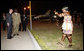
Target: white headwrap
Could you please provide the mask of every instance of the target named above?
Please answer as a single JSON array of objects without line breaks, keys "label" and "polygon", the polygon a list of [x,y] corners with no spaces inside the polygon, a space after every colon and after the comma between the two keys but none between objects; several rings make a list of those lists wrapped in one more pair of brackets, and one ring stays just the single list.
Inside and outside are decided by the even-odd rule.
[{"label": "white headwrap", "polygon": [[68,7],[63,7],[62,10],[67,10],[68,12]]}]

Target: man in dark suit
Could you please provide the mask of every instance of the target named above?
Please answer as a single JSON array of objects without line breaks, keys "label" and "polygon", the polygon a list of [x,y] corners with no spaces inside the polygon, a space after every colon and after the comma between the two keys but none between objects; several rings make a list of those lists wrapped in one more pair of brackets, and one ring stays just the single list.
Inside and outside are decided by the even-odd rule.
[{"label": "man in dark suit", "polygon": [[26,18],[28,18],[24,15],[23,14],[23,19],[22,24],[23,30],[21,31],[26,31]]},{"label": "man in dark suit", "polygon": [[12,38],[11,33],[12,35],[12,15],[13,9],[9,9],[9,13],[6,14],[6,20],[8,28],[7,35],[7,39],[11,39]]}]

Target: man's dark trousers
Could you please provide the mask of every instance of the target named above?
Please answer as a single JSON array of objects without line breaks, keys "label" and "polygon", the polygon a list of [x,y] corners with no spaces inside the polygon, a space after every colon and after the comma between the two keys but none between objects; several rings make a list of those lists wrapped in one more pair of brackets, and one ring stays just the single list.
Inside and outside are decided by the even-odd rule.
[{"label": "man's dark trousers", "polygon": [[11,38],[12,30],[12,25],[11,23],[8,27],[8,31],[7,38]]}]

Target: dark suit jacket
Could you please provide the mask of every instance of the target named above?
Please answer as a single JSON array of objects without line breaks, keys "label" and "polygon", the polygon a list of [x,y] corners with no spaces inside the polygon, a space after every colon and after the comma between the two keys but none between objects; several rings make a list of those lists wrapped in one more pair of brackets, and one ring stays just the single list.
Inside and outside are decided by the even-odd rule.
[{"label": "dark suit jacket", "polygon": [[12,14],[8,13],[6,15],[6,22],[10,24],[12,24]]}]

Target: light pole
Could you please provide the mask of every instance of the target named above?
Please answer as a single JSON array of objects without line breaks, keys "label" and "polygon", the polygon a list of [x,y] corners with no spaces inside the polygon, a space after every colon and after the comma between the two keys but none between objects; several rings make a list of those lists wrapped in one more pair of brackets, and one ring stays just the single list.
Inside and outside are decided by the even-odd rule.
[{"label": "light pole", "polygon": [[29,7],[28,7],[30,11],[30,30],[32,30],[32,21],[31,10],[31,1],[29,1]]}]

